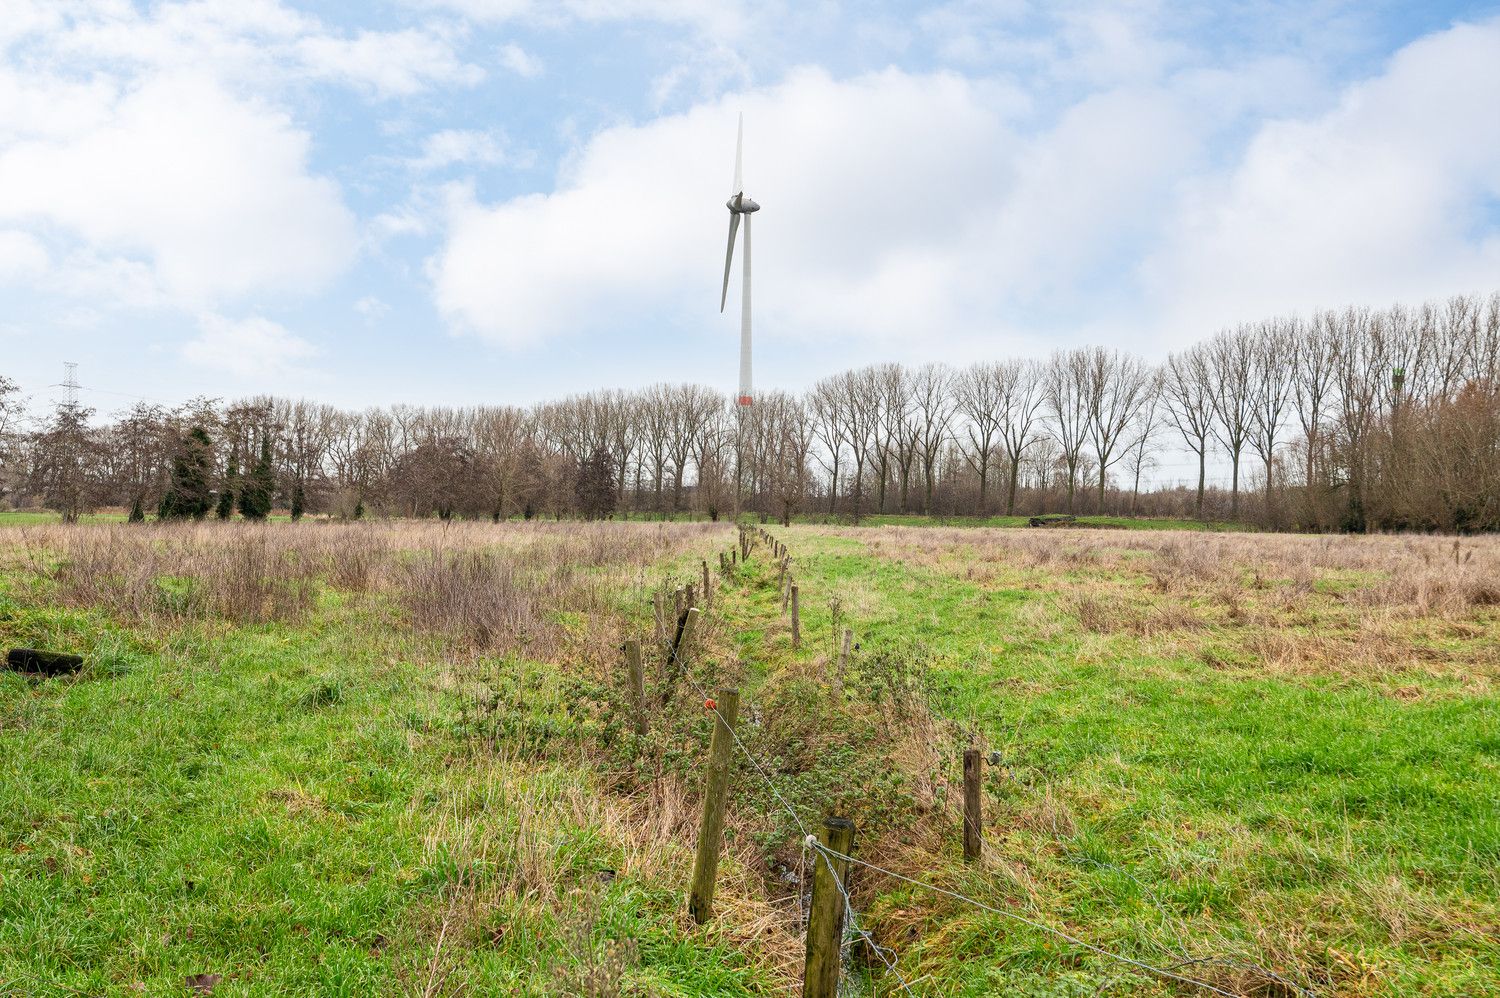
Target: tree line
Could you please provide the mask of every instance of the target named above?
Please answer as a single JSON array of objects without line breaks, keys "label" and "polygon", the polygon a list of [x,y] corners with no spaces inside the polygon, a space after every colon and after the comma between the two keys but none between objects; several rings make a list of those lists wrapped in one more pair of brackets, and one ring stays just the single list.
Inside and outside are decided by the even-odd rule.
[{"label": "tree line", "polygon": [[[659,384],[639,391],[601,390],[529,406],[424,407],[401,405],[350,411],[302,400],[260,397],[226,403],[201,397],[176,408],[142,402],[99,423],[86,405],[65,402],[29,419],[14,383],[0,376],[0,501],[13,507],[45,506],[70,518],[106,505],[167,517],[265,517],[273,507],[338,516],[533,517],[629,513],[853,517],[894,512],[952,516],[1055,512],[1187,516],[1255,522],[1277,530],[1494,529],[1500,526],[1500,293],[1382,309],[1353,307],[1230,327],[1154,365],[1124,350],[1095,346],[968,366],[876,364],[831,375],[801,394],[767,391],[749,409],[701,384]],[[1156,476],[1164,453],[1189,454],[1196,476],[1185,484],[1162,484]],[[1209,485],[1210,467],[1227,470],[1228,485]]]}]

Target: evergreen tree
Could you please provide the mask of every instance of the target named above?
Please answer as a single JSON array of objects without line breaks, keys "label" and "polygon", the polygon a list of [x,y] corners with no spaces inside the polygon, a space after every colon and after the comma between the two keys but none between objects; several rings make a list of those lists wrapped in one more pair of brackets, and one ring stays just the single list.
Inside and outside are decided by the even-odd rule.
[{"label": "evergreen tree", "polygon": [[290,503],[290,511],[291,519],[295,522],[300,520],[303,514],[305,497],[302,483],[299,479],[294,485]]},{"label": "evergreen tree", "polygon": [[362,519],[365,514],[365,507],[361,498],[357,502],[353,512],[353,519],[358,520]]},{"label": "evergreen tree", "polygon": [[128,517],[128,522],[133,523],[144,523],[146,518],[141,497],[138,495],[135,499]]},{"label": "evergreen tree", "polygon": [[262,442],[260,457],[241,485],[238,501],[238,509],[247,520],[265,520],[271,511],[274,492],[274,473],[271,463],[271,453],[269,435]]},{"label": "evergreen tree", "polygon": [[213,453],[212,443],[206,431],[200,426],[194,426],[180,442],[178,452],[174,457],[169,486],[159,505],[158,516],[162,519],[204,518],[212,506],[212,493],[210,482]]},{"label": "evergreen tree", "polygon": [[577,499],[581,512],[589,519],[603,519],[613,514],[617,504],[615,470],[613,456],[602,447],[595,449],[579,470],[577,481]]},{"label": "evergreen tree", "polygon": [[217,518],[221,520],[228,520],[234,511],[235,497],[235,489],[239,475],[238,458],[237,448],[231,455],[222,488],[219,494],[216,511]]}]

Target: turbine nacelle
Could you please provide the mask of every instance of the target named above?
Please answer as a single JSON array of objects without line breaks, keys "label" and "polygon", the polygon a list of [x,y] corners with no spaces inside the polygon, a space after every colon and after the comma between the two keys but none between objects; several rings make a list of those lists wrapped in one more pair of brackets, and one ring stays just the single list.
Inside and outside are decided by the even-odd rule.
[{"label": "turbine nacelle", "polygon": [[748,214],[760,210],[760,205],[752,199],[747,197],[742,193],[737,193],[726,201],[726,207],[732,212],[738,214]]}]

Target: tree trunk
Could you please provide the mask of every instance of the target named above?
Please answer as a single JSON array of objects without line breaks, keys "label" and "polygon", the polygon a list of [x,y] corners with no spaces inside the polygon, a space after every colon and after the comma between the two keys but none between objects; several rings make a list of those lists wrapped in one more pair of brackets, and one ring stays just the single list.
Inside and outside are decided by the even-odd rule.
[{"label": "tree trunk", "polygon": [[1199,472],[1196,496],[1196,517],[1201,521],[1204,517],[1204,510],[1206,479],[1206,440],[1202,440],[1198,449],[1199,463]]},{"label": "tree trunk", "polygon": [[1230,518],[1235,520],[1238,515],[1239,494],[1238,490],[1240,463],[1240,454],[1236,451],[1232,456],[1232,485]]}]

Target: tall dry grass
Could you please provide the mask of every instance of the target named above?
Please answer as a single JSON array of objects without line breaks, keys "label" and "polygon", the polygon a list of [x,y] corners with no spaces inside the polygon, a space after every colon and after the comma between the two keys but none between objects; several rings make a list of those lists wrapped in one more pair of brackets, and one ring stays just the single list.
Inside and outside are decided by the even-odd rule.
[{"label": "tall dry grass", "polygon": [[1275,588],[1308,594],[1321,588],[1364,606],[1421,616],[1459,614],[1500,605],[1500,537],[1486,536],[1467,538],[1401,535],[1317,535],[1076,530],[1050,529],[1045,531],[889,527],[861,533],[842,531],[865,540],[872,553],[933,566],[962,562],[970,578],[984,579],[987,566],[1145,573],[1160,592],[1201,591],[1228,584],[1240,589]]},{"label": "tall dry grass", "polygon": [[413,629],[441,635],[466,648],[544,654],[555,651],[564,631],[562,612],[591,615],[608,608],[621,589],[642,588],[648,567],[695,547],[708,547],[710,534],[726,529],[712,524],[554,523],[486,524],[400,521],[363,524],[196,523],[188,524],[37,526],[0,533],[0,569],[32,578],[31,599],[100,611],[133,624],[168,625],[191,621],[222,621],[243,624],[302,621],[326,591],[379,598]]}]

